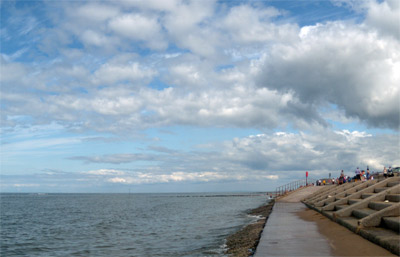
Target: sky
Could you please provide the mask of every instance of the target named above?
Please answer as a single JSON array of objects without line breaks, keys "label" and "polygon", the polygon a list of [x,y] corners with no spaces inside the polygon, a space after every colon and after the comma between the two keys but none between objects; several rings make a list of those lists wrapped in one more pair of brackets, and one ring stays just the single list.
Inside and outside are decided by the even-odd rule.
[{"label": "sky", "polygon": [[1,20],[0,73],[1,141],[0,192],[83,192],[90,193],[109,192],[116,193],[270,191],[283,184],[304,178],[307,170],[311,179],[339,175],[342,169],[351,176],[356,168],[380,171],[386,166],[400,166],[400,0],[350,0],[312,0],[218,1],[214,0],[80,1],[7,1],[0,1]]}]

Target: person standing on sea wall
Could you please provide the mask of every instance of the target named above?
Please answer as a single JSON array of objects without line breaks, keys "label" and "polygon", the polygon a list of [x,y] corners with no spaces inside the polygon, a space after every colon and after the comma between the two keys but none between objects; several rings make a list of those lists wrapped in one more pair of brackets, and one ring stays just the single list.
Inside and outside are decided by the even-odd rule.
[{"label": "person standing on sea wall", "polygon": [[369,168],[367,168],[367,171],[366,176],[367,180],[371,180],[369,179],[371,178]]},{"label": "person standing on sea wall", "polygon": [[340,175],[338,182],[338,184],[341,184],[345,183],[344,171],[342,169]]},{"label": "person standing on sea wall", "polygon": [[387,175],[387,170],[385,166],[384,165],[383,174],[386,179],[387,177],[388,173]]},{"label": "person standing on sea wall", "polygon": [[390,167],[389,165],[388,172],[388,177],[393,177],[394,175],[392,169],[391,165]]},{"label": "person standing on sea wall", "polygon": [[364,170],[362,170],[361,175],[361,179],[362,181],[366,181],[366,175]]},{"label": "person standing on sea wall", "polygon": [[355,169],[356,179],[360,180],[361,178],[360,174],[361,176],[361,172],[359,168],[358,166],[356,170]]}]

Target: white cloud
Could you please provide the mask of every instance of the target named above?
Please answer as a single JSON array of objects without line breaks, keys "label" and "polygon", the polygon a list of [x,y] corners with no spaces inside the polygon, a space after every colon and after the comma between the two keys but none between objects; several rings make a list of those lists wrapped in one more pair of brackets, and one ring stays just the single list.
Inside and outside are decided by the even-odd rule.
[{"label": "white cloud", "polygon": [[400,164],[400,160],[397,155],[399,152],[395,143],[399,139],[394,135],[373,136],[365,132],[351,131],[344,131],[333,133],[326,130],[318,133],[308,134],[302,133],[296,134],[281,132],[271,135],[266,135],[237,139],[233,140],[233,147],[227,145],[226,148],[233,161],[237,161],[240,163],[253,169],[276,171],[280,174],[291,173],[297,170],[306,170],[316,172],[330,172],[342,169],[349,171],[353,170],[355,166],[364,166],[368,165],[375,170],[379,170],[389,163],[395,163]]},{"label": "white cloud", "polygon": [[152,155],[144,154],[130,154],[124,153],[126,154],[115,154],[99,156],[93,156],[89,157],[83,156],[78,156],[72,157],[69,159],[74,160],[81,160],[90,163],[111,163],[115,164],[128,163],[136,161],[149,161],[156,160],[156,157]]},{"label": "white cloud", "polygon": [[372,137],[372,135],[365,132],[361,132],[357,131],[350,132],[349,130],[344,130],[342,131],[335,131],[337,134],[345,136],[348,141],[353,141],[359,138],[370,137]]},{"label": "white cloud", "polygon": [[358,12],[365,14],[365,25],[372,29],[376,29],[380,35],[392,37],[400,39],[400,5],[399,1],[395,0],[387,0],[383,1],[373,0],[362,1],[354,0],[331,0],[340,5],[348,5],[352,9]]},{"label": "white cloud", "polygon": [[190,1],[177,5],[174,9],[167,13],[163,19],[163,24],[173,43],[182,48],[187,49],[196,54],[210,58],[219,53],[216,50],[216,46],[223,44],[222,39],[219,34],[214,28],[212,23],[215,5],[215,1]]},{"label": "white cloud", "polygon": [[[253,135],[207,146],[213,152],[205,151],[200,152],[172,151],[155,152],[148,156],[148,160],[157,160],[157,163],[150,162],[140,168],[115,174],[112,172],[106,173],[100,170],[99,174],[126,179],[126,183],[166,183],[184,181],[210,181],[267,179],[272,180],[301,177],[304,171],[311,171],[314,175],[338,172],[343,168],[348,174],[357,166],[365,166],[369,165],[371,169],[377,171],[388,165],[400,166],[399,151],[397,145],[398,139],[396,135],[379,135],[375,136],[362,131],[350,131],[346,130],[333,132],[327,129],[309,133],[295,133],[281,132]],[[113,160],[120,155],[113,156],[103,156],[102,162],[114,164],[120,163]],[[125,154],[125,161],[135,161],[139,160],[135,154]],[[88,156],[85,160],[96,163],[96,158]]]},{"label": "white cloud", "polygon": [[99,4],[100,3],[90,3],[81,6],[76,9],[70,10],[70,14],[74,16],[76,16],[82,19],[84,19],[95,22],[101,22],[119,15],[119,10],[115,6]]},{"label": "white cloud", "polygon": [[0,72],[1,76],[0,77],[0,82],[3,83],[18,81],[22,80],[20,79],[22,78],[28,74],[28,70],[24,65],[20,63],[12,62],[7,61],[7,59],[13,59],[3,54],[1,56],[0,63],[1,67]]},{"label": "white cloud", "polygon": [[[70,17],[73,8],[58,19],[65,25],[53,29],[67,37],[72,37],[70,33],[78,35],[86,47],[81,51],[63,50],[64,55],[54,59],[48,64],[27,65],[3,60],[2,81],[6,86],[2,87],[2,98],[6,104],[5,115],[29,115],[36,121],[45,122],[51,120],[61,121],[88,129],[116,131],[131,128],[140,129],[155,126],[190,124],[203,126],[274,127],[284,128],[289,125],[302,129],[308,129],[316,124],[327,125],[319,109],[333,103],[347,118],[366,122],[369,126],[398,129],[398,106],[400,77],[396,71],[400,68],[399,42],[391,38],[382,38],[364,24],[357,25],[349,22],[333,22],[304,27],[300,31],[296,24],[273,23],[272,19],[280,16],[284,11],[269,7],[264,8],[247,5],[234,6],[222,12],[218,12],[218,3],[212,1],[179,3],[172,1],[157,9],[153,3],[122,3],[120,8],[97,4],[74,5],[79,17],[89,17],[91,21],[85,26],[81,26]],[[180,48],[173,53],[142,55],[135,50],[138,42],[152,49],[151,42],[165,43],[167,39]],[[155,79],[167,85],[166,89],[153,90],[147,85]],[[221,63],[228,64],[226,68],[218,68]],[[98,14],[88,15],[94,10],[98,10]],[[25,91],[23,87],[36,89]],[[381,4],[389,7],[394,3]],[[262,88],[254,89],[255,84]]]},{"label": "white cloud", "polygon": [[233,7],[223,21],[224,27],[233,39],[240,43],[263,43],[265,44],[270,41],[285,41],[289,39],[296,39],[298,28],[295,24],[275,25],[271,20],[271,18],[278,16],[282,14],[279,10],[271,7],[263,9],[256,9],[247,5],[240,5],[242,6]]},{"label": "white cloud", "polygon": [[123,178],[115,177],[113,178],[109,178],[111,179],[107,180],[113,183],[127,183],[127,180]]},{"label": "white cloud", "polygon": [[138,40],[144,41],[149,48],[156,49],[164,49],[168,46],[161,33],[161,28],[156,18],[152,17],[147,17],[141,14],[135,13],[119,16],[110,21],[109,25],[110,29],[116,32],[116,33],[129,39]]},{"label": "white cloud", "polygon": [[[166,183],[193,182],[207,182],[216,181],[218,182],[230,180],[239,181],[253,179],[255,178],[250,174],[245,176],[238,174],[231,174],[220,172],[174,172],[167,174],[163,174],[145,173],[137,172],[135,173],[125,173],[125,176],[112,177],[110,178],[106,177],[105,180],[112,183],[125,184],[137,184],[135,185],[144,184]],[[261,179],[274,180],[278,179],[278,175],[274,175],[260,176],[257,175],[255,176]]]},{"label": "white cloud", "polygon": [[14,184],[13,186],[18,188],[23,187],[29,187],[27,188],[34,187],[38,187],[41,185],[37,184]]},{"label": "white cloud", "polygon": [[182,2],[179,0],[165,0],[161,1],[157,0],[148,0],[146,1],[120,1],[119,3],[124,6],[131,6],[135,7],[140,8],[147,11],[148,10],[167,11],[171,11],[177,7]]},{"label": "white cloud", "polygon": [[101,169],[97,170],[93,170],[85,172],[81,172],[84,174],[96,175],[107,176],[124,175],[125,173],[126,172],[122,171],[111,169]]},{"label": "white cloud", "polygon": [[395,0],[388,0],[379,3],[374,1],[369,1],[368,11],[366,19],[366,24],[377,28],[379,32],[383,35],[388,36],[392,36],[400,40],[400,5],[399,1]]},{"label": "white cloud", "polygon": [[101,34],[92,30],[87,30],[83,32],[82,37],[81,35],[82,40],[85,44],[99,46],[97,47],[103,46],[103,47],[110,44],[111,42],[112,41],[103,34]]},{"label": "white cloud", "polygon": [[[388,163],[398,163],[398,134],[388,133],[376,136],[359,128],[355,131],[330,131],[335,124],[357,126],[362,122],[373,128],[399,129],[400,63],[398,28],[399,1],[351,1],[352,6],[365,14],[365,20],[340,20],[313,24],[300,28],[286,11],[270,7],[265,3],[244,3],[240,5],[216,1],[152,1],[119,1],[112,5],[105,3],[62,2],[55,5],[46,2],[41,17],[33,18],[32,10],[25,10],[33,24],[23,24],[23,15],[13,12],[5,18],[12,29],[4,30],[6,40],[22,43],[1,53],[1,124],[8,135],[20,132],[20,126],[31,128],[39,124],[55,124],[78,133],[109,132],[121,138],[142,137],[137,132],[147,133],[146,129],[187,126],[206,128],[238,128],[255,129],[265,134],[241,138],[218,144],[203,142],[215,152],[177,151],[154,151],[150,153],[122,152],[109,153],[99,152],[90,156],[78,152],[76,157],[65,156],[66,160],[98,167],[106,163],[116,168],[93,170],[88,173],[79,173],[79,180],[91,179],[113,183],[172,183],[188,181],[216,181],[254,179],[279,180],[306,169],[321,172],[367,164],[377,169]],[[47,148],[54,149],[61,145],[75,146],[82,143],[80,137],[66,138],[60,135],[53,140],[29,137],[20,141],[11,136],[11,143],[2,145],[7,150]],[[140,162],[143,166],[119,173],[118,168],[129,167]],[[162,136],[156,135],[158,145],[164,143]],[[270,130],[283,132],[272,134]]]},{"label": "white cloud", "polygon": [[390,127],[398,130],[399,120],[398,100],[400,96],[400,77],[396,71],[400,68],[400,54],[395,49],[400,48],[399,42],[391,39],[381,39],[375,33],[365,30],[359,26],[340,22],[333,22],[303,28],[300,34],[301,40],[295,44],[285,45],[276,45],[273,51],[264,57],[264,65],[259,69],[260,75],[259,85],[284,92],[291,90],[299,97],[302,102],[314,104],[318,106],[327,102],[334,104],[345,111],[346,115],[350,117],[356,117],[375,127]]},{"label": "white cloud", "polygon": [[149,68],[144,67],[136,62],[132,62],[134,63],[130,63],[123,65],[115,65],[107,63],[101,66],[94,74],[94,83],[99,84],[113,84],[117,82],[124,81],[137,82],[135,81],[145,80],[149,81],[152,77],[156,75],[156,71]]}]

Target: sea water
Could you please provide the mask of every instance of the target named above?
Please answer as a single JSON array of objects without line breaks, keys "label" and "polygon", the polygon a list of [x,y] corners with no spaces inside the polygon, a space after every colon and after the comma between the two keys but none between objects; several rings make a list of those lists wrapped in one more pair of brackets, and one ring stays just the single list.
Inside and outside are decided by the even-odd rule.
[{"label": "sea water", "polygon": [[164,256],[224,256],[224,245],[226,237],[238,230],[245,225],[253,222],[255,218],[247,215],[246,211],[266,203],[266,195],[250,193],[244,194],[209,194],[1,194],[0,205],[1,222],[0,233],[1,256]]}]

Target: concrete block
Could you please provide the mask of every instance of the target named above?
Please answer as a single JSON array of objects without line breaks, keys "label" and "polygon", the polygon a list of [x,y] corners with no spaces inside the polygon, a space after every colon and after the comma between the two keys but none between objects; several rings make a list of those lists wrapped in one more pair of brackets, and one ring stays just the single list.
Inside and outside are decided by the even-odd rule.
[{"label": "concrete block", "polygon": [[373,209],[378,211],[391,206],[395,203],[387,202],[375,201],[371,201],[368,205],[369,208]]},{"label": "concrete block", "polygon": [[357,203],[363,199],[349,199],[348,202],[350,205],[353,204]]},{"label": "concrete block", "polygon": [[347,205],[337,205],[335,206],[335,210],[340,210],[348,207],[350,205],[345,204]]},{"label": "concrete block", "polygon": [[391,206],[383,209],[372,214],[362,219],[358,222],[358,224],[360,228],[367,227],[376,227],[380,225],[382,219],[388,217],[396,217],[400,216],[400,203],[396,203]]},{"label": "concrete block", "polygon": [[379,193],[388,189],[390,187],[382,187],[380,188],[375,188],[374,192],[377,193]]},{"label": "concrete block", "polygon": [[400,234],[400,216],[396,216],[398,217],[383,217],[382,220],[383,225]]},{"label": "concrete block", "polygon": [[[384,201],[387,194],[396,193],[400,190],[400,184],[395,186],[387,188],[386,190],[369,197],[355,204],[353,204],[346,208],[341,210],[334,213],[334,219],[339,216],[350,216],[354,210],[365,208],[367,208],[370,202],[375,201]],[[354,195],[358,194],[362,195],[360,193],[355,193]],[[379,186],[379,182],[377,185]],[[368,190],[368,187],[367,189],[364,190]]]},{"label": "concrete block", "polygon": [[378,211],[368,208],[365,208],[361,209],[357,209],[352,212],[352,215],[357,218],[360,219],[361,219],[377,212]]},{"label": "concrete block", "polygon": [[391,202],[400,202],[400,194],[389,194],[387,195],[386,196],[386,200],[390,201]]},{"label": "concrete block", "polygon": [[365,193],[360,196],[362,197],[360,198],[365,199],[375,194],[373,193]]},{"label": "concrete block", "polygon": [[388,182],[388,185],[386,186],[390,187],[400,184],[400,181],[391,181],[393,182]]}]

